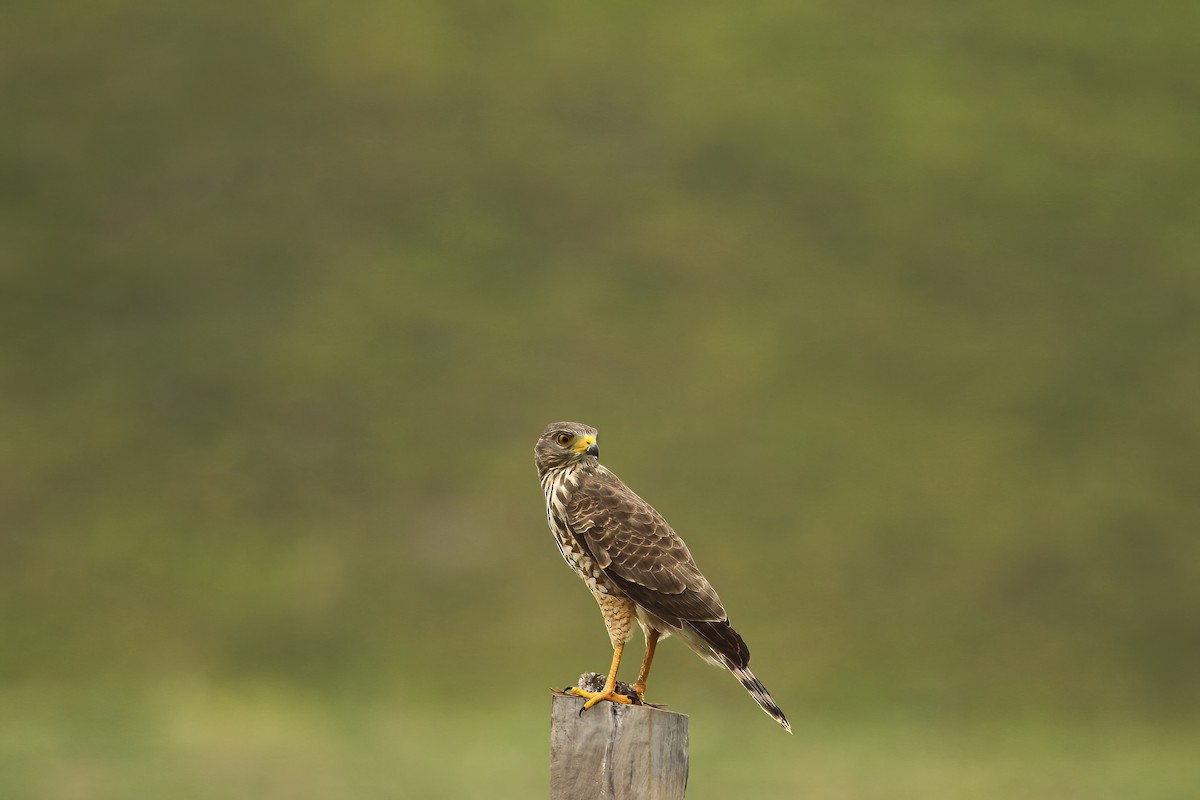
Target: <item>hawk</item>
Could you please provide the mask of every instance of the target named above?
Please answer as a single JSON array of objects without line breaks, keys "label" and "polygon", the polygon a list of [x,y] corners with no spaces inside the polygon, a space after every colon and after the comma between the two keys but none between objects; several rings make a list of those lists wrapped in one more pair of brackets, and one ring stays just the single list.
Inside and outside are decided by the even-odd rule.
[{"label": "hawk", "polygon": [[559,422],[547,426],[534,447],[535,461],[545,498],[548,524],[563,557],[584,581],[599,604],[613,649],[612,663],[603,689],[597,693],[572,688],[572,693],[587,699],[581,713],[601,701],[634,702],[615,691],[618,668],[635,619],[645,635],[646,652],[634,688],[639,701],[644,700],[647,678],[658,641],[674,634],[705,660],[728,670],[738,679],[762,709],[790,733],[791,728],[782,710],[749,668],[750,650],[730,624],[727,613],[715,590],[697,567],[685,543],[658,512],[598,461],[597,430],[581,423]]}]

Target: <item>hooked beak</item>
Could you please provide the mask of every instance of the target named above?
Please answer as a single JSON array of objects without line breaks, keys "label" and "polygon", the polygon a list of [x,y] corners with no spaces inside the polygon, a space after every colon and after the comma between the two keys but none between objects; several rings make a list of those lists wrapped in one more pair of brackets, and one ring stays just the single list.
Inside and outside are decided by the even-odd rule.
[{"label": "hooked beak", "polygon": [[580,439],[574,448],[575,452],[580,452],[595,457],[599,457],[599,449],[594,436],[588,435]]}]

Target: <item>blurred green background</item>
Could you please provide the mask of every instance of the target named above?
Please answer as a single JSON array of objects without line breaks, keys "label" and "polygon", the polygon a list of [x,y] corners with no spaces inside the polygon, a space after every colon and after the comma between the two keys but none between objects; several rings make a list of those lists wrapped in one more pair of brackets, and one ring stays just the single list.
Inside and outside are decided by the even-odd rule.
[{"label": "blurred green background", "polygon": [[608,664],[609,648],[594,602],[561,561],[545,526],[531,447],[546,422],[573,418],[599,427],[604,459],[687,537],[798,734],[786,737],[732,680],[671,641],[660,650],[650,695],[692,716],[691,798],[1195,798],[1200,792],[1200,61],[1196,3],[802,3],[720,4],[377,2],[251,4],[8,2],[0,14],[0,790],[3,798],[523,798],[546,796],[549,688]]}]

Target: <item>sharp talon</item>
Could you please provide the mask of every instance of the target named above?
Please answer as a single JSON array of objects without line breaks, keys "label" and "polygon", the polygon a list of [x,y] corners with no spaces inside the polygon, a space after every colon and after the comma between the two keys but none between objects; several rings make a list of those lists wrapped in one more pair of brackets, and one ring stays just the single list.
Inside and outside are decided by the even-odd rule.
[{"label": "sharp talon", "polygon": [[585,711],[603,701],[624,704],[637,704],[637,700],[626,695],[617,693],[613,691],[590,692],[579,688],[570,688],[567,693],[584,698],[586,702],[579,712],[580,716]]}]

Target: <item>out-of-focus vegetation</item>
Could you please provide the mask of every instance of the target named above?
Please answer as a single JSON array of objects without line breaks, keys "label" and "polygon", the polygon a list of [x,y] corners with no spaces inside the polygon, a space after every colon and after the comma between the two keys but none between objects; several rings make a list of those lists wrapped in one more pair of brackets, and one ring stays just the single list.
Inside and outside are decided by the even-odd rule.
[{"label": "out-of-focus vegetation", "polygon": [[692,797],[960,798],[1192,798],[1200,784],[1200,70],[1195,3],[815,4],[339,3],[8,3],[0,13],[0,789],[4,798],[529,797],[545,793],[547,688],[608,664],[607,640],[592,600],[560,561],[545,528],[530,448],[547,421],[575,418],[598,426],[605,461],[674,522],[717,587],[799,735],[784,737],[731,680],[671,642],[660,650],[650,694],[692,716]]}]

